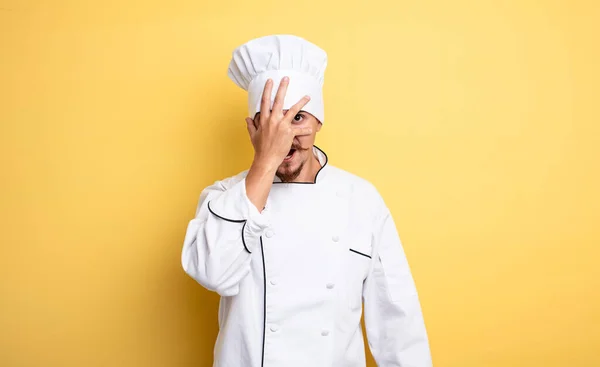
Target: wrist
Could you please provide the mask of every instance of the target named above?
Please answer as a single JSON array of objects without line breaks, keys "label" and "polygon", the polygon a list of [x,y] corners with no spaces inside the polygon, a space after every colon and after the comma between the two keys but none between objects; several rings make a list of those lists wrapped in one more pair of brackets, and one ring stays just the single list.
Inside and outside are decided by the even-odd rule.
[{"label": "wrist", "polygon": [[277,170],[279,164],[274,159],[270,159],[258,157],[255,157],[251,165],[251,170],[256,171],[261,174],[261,176],[265,175],[269,175],[274,176]]}]

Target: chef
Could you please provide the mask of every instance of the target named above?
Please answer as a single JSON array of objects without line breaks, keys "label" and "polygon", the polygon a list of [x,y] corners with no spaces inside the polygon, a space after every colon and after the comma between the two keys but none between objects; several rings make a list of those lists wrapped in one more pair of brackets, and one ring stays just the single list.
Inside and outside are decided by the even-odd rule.
[{"label": "chef", "polygon": [[328,57],[321,48],[299,37],[287,35],[274,35],[252,40],[234,49],[227,76],[248,93],[249,116],[246,120],[248,132],[254,148],[254,157],[250,168],[234,176],[217,181],[201,192],[195,218],[189,222],[182,250],[182,266],[186,273],[204,287],[220,295],[218,318],[219,331],[214,350],[214,367],[364,367],[366,363],[361,316],[363,312],[370,351],[379,366],[426,367],[432,365],[427,334],[416,288],[391,214],[375,187],[366,180],[333,166],[323,150],[314,145],[316,135],[325,121],[322,90]]}]

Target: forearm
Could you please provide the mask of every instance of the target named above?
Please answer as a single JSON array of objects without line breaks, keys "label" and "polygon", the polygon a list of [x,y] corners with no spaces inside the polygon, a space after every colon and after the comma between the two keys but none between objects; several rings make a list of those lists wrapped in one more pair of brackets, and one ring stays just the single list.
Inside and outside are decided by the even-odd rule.
[{"label": "forearm", "polygon": [[252,165],[246,177],[246,193],[249,199],[261,213],[266,204],[269,193],[270,192],[277,167],[273,165],[259,160],[255,160]]}]

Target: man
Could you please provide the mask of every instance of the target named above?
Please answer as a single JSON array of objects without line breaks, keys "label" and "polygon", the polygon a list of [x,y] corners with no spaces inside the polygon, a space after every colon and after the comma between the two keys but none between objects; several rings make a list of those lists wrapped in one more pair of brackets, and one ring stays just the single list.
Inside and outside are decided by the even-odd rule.
[{"label": "man", "polygon": [[324,121],[322,88],[327,60],[326,53],[315,45],[295,36],[269,36],[252,40],[234,50],[228,74],[237,85],[248,91],[249,117],[246,122],[255,153],[251,168],[237,175],[217,182],[202,191],[195,217],[189,224],[182,252],[182,264],[185,272],[207,289],[217,292],[221,297],[218,315],[219,331],[214,351],[214,366],[233,367],[365,367],[365,350],[360,322],[363,305],[369,347],[379,366],[425,367],[432,365],[426,332],[417,293],[391,214],[375,188],[365,180],[332,166],[324,152],[313,144]]}]

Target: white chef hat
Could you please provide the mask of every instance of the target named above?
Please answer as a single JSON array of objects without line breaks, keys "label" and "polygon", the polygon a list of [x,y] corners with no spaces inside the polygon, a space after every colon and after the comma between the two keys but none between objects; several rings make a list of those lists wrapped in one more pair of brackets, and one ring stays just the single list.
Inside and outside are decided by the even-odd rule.
[{"label": "white chef hat", "polygon": [[260,111],[262,94],[266,82],[269,78],[273,80],[271,103],[271,108],[282,77],[289,76],[289,83],[283,107],[284,111],[289,109],[307,94],[311,99],[302,109],[316,117],[320,122],[324,122],[324,108],[322,90],[324,79],[324,74],[327,64],[327,55],[324,50],[300,37],[289,35],[270,35],[251,40],[235,49],[228,70],[228,76],[240,87],[248,92],[248,108],[250,117],[254,118],[255,114]]}]

